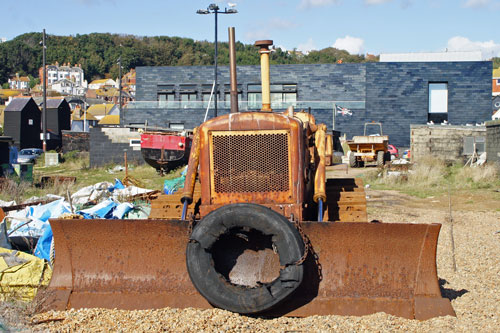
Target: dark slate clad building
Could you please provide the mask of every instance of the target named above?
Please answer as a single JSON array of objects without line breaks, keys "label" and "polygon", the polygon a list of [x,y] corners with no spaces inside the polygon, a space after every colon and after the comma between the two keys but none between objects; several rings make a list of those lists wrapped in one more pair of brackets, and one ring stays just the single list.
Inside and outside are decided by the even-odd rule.
[{"label": "dark slate clad building", "polygon": [[[478,123],[491,119],[491,81],[492,63],[488,61],[465,61],[461,62],[385,62],[353,64],[271,65],[271,98],[273,111],[282,111],[292,104],[297,110],[310,108],[317,120],[326,124],[330,130],[334,129],[346,134],[348,138],[362,134],[364,123],[374,121],[383,123],[384,134],[389,135],[391,144],[408,147],[410,143],[410,124],[425,124],[431,120],[435,123],[446,122],[455,125]],[[136,102],[130,104],[121,115],[121,125],[142,125],[192,129],[203,122],[210,97],[213,79],[213,66],[191,66],[187,67],[137,67],[136,72]],[[240,107],[241,111],[260,109],[261,92],[260,81],[260,66],[237,66],[237,73]],[[229,67],[220,67],[218,79],[219,84],[218,115],[229,113]],[[343,114],[333,111],[335,106],[346,108],[352,111]],[[213,106],[208,111],[208,118],[213,117]]]},{"label": "dark slate clad building", "polygon": [[[71,127],[71,110],[69,105],[67,101],[63,98],[58,98],[54,99],[50,98],[47,101],[47,130],[61,137],[62,130],[69,130]],[[44,107],[42,103],[41,108]]]},{"label": "dark slate clad building", "polygon": [[[67,101],[63,98],[48,98],[47,101],[47,130],[50,134],[50,138],[47,142],[47,150],[59,149],[62,145],[62,130],[71,130],[71,110],[69,105]],[[40,108],[41,110],[43,107],[43,101]]]},{"label": "dark slate clad building", "polygon": [[40,110],[35,102],[32,98],[14,98],[6,107],[4,113],[4,134],[13,138],[14,144],[18,149],[31,148],[42,148],[42,141],[40,140],[41,126],[41,114]]}]

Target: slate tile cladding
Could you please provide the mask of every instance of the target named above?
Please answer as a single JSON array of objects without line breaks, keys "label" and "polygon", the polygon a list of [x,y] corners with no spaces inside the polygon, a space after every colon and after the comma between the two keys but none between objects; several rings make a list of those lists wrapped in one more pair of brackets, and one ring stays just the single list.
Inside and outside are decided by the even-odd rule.
[{"label": "slate tile cladding", "polygon": [[[478,62],[418,62],[342,64],[282,65],[271,65],[271,84],[297,84],[297,101],[360,101],[365,103],[364,109],[352,109],[353,116],[336,115],[335,128],[349,137],[362,134],[364,123],[372,121],[382,122],[384,133],[389,135],[391,143],[404,147],[410,147],[410,124],[426,124],[428,120],[428,83],[448,83],[448,122],[455,125],[462,125],[468,123],[480,123],[491,119],[491,82],[492,62],[488,61]],[[213,66],[180,66],[178,67],[136,67],[136,101],[157,101],[158,85],[174,85],[175,99],[179,100],[179,85],[188,84],[196,85],[197,97],[201,101],[201,85],[210,85],[213,81]],[[147,119],[148,124],[167,127],[171,123],[183,123],[186,128],[193,128],[202,123],[206,109],[152,109],[144,108],[131,110],[123,115],[122,124],[144,123]],[[237,84],[241,85],[243,102],[247,100],[248,84],[260,84],[260,66],[237,66]],[[313,109],[312,112],[319,122],[325,123],[329,129],[333,129],[333,106],[320,109]],[[229,83],[229,67],[219,66],[218,80],[221,99]],[[219,116],[230,111],[219,101]],[[209,118],[213,111],[209,110]]]}]

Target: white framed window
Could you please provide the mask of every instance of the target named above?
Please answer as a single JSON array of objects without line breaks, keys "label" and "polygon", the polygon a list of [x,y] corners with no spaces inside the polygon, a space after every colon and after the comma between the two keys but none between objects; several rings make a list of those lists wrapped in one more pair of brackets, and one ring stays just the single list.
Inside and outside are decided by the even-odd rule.
[{"label": "white framed window", "polygon": [[429,96],[428,113],[448,113],[448,83],[429,83]]}]

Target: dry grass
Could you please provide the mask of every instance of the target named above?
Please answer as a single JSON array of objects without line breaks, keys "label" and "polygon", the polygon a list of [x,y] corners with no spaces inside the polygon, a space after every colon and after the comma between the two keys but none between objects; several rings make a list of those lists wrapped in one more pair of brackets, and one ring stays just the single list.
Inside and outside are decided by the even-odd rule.
[{"label": "dry grass", "polygon": [[459,169],[455,176],[456,180],[456,183],[460,184],[464,187],[473,187],[478,184],[486,184],[490,183],[493,179],[498,179],[499,175],[499,170],[497,166],[493,165],[482,165],[484,166],[472,167],[464,167]]},{"label": "dry grass", "polygon": [[449,166],[441,159],[429,156],[421,160],[417,163],[407,172],[392,172],[386,169],[382,170],[378,169],[368,172],[364,176],[365,183],[369,184],[378,189],[383,189],[398,190],[408,194],[420,197],[426,197],[439,194],[451,190],[490,188],[496,186],[500,186],[500,172],[497,165],[493,164],[473,167],[464,166],[457,164]]}]

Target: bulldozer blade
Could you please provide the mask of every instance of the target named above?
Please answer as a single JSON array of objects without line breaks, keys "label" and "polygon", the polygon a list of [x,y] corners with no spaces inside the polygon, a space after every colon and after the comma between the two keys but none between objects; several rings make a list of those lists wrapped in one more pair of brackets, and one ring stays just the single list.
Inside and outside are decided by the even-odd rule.
[{"label": "bulldozer blade", "polygon": [[[312,246],[306,261],[303,282],[285,303],[272,310],[270,316],[349,315],[365,315],[381,311],[402,317],[421,319],[454,314],[449,300],[441,297],[436,270],[436,249],[440,224],[420,224],[303,222],[302,227]],[[50,220],[54,236],[56,257],[52,280],[44,295],[43,308],[58,310],[95,307],[126,309],[146,309],[168,307],[184,308],[188,307],[211,308],[210,304],[199,294],[191,282],[186,268],[185,253],[190,228],[188,222],[176,220],[68,220]],[[234,266],[232,274],[239,274],[243,277],[254,274],[260,264],[267,260],[236,260],[232,257]],[[271,256],[276,255],[271,251],[266,251]]]}]

